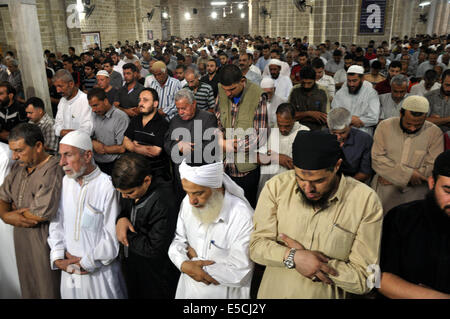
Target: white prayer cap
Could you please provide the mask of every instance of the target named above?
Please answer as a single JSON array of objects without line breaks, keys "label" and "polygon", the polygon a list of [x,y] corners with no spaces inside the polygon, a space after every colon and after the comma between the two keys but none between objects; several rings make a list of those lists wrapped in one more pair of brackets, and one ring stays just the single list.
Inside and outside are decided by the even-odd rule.
[{"label": "white prayer cap", "polygon": [[83,150],[93,150],[92,142],[90,136],[86,133],[82,131],[76,130],[72,131],[67,134],[61,139],[60,144],[70,145],[71,146],[76,147]]},{"label": "white prayer cap", "polygon": [[261,82],[260,85],[261,88],[264,89],[269,88],[273,88],[275,87],[275,83],[273,79],[269,77],[264,77]]},{"label": "white prayer cap", "polygon": [[206,187],[214,188],[218,188],[222,187],[223,175],[224,170],[223,165],[221,162],[199,166],[191,166],[187,165],[184,159],[179,168],[180,175],[180,179],[186,179],[191,182],[198,185]]},{"label": "white prayer cap", "polygon": [[109,73],[108,72],[104,70],[101,70],[97,72],[96,76],[100,76],[98,75],[109,77]]},{"label": "white prayer cap", "polygon": [[428,99],[422,96],[412,95],[413,96],[409,96],[403,101],[402,106],[403,109],[415,112],[426,113],[428,113],[429,109],[429,103]]},{"label": "white prayer cap", "polygon": [[352,73],[360,74],[364,74],[364,68],[361,66],[357,65],[353,65],[349,67],[347,71],[347,74]]},{"label": "white prayer cap", "polygon": [[186,164],[185,158],[179,167],[180,176],[180,180],[184,178],[189,181],[195,184],[206,187],[215,188],[219,188],[223,186],[229,193],[241,199],[246,202],[249,207],[251,207],[248,201],[245,197],[244,190],[231,179],[224,171],[223,162],[221,162],[194,167]]},{"label": "white prayer cap", "polygon": [[434,45],[432,45],[428,48],[435,50],[438,48]]},{"label": "white prayer cap", "polygon": [[282,65],[282,62],[278,59],[271,59],[268,64],[269,66],[272,65],[276,65],[280,67],[281,69]]}]

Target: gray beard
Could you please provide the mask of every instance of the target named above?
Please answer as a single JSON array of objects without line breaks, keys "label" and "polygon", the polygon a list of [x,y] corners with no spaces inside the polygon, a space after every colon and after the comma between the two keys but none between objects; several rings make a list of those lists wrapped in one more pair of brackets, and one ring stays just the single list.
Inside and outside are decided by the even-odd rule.
[{"label": "gray beard", "polygon": [[66,172],[66,176],[70,178],[75,180],[84,175],[85,172],[87,168],[87,166],[83,166],[81,167],[79,172],[76,172],[72,174],[67,174]]},{"label": "gray beard", "polygon": [[224,197],[221,191],[214,190],[204,207],[200,208],[195,207],[191,205],[192,212],[197,219],[204,224],[208,225],[212,223],[216,220],[220,213],[223,205]]}]

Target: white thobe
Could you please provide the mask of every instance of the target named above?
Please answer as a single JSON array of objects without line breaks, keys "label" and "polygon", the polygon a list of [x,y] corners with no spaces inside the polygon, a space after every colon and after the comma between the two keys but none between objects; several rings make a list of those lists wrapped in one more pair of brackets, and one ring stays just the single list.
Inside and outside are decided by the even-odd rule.
[{"label": "white thobe", "polygon": [[60,133],[62,129],[78,130],[82,131],[86,133],[90,136],[93,128],[92,113],[93,114],[88,102],[87,95],[79,89],[76,96],[69,100],[63,97],[60,101],[58,105],[58,110],[55,119],[55,136],[61,136]]},{"label": "white thobe", "polygon": [[[280,76],[285,76],[290,77],[291,72],[291,68],[287,62],[281,61],[282,66],[281,64]],[[268,63],[265,67],[262,74],[262,77],[266,77],[271,76],[270,70],[269,67],[270,63]]]},{"label": "white thobe", "polygon": [[334,98],[335,94],[335,83],[334,78],[328,75],[324,74],[321,79],[320,79],[315,82],[324,87],[325,87],[328,92],[330,101]]},{"label": "white thobe", "polygon": [[119,251],[119,244],[116,237],[115,226],[116,219],[119,213],[119,197],[112,184],[110,177],[101,172],[98,166],[93,172],[83,178],[82,186],[75,180],[65,176],[63,180],[60,204],[56,218],[50,222],[48,242],[50,247],[50,263],[52,269],[57,269],[53,262],[59,259],[64,259],[65,250],[74,256],[81,257],[80,266],[90,273],[84,275],[72,274],[63,271],[61,279],[61,298],[66,299],[111,299],[126,298],[126,289],[119,263],[116,259]]},{"label": "white thobe", "polygon": [[249,256],[249,245],[250,235],[253,230],[253,209],[241,199],[225,190],[224,200],[222,209],[216,221],[208,225],[203,224],[193,213],[187,195],[183,200],[178,218],[175,237],[169,248],[169,257],[176,267],[181,270],[182,263],[190,260],[187,256],[187,245],[194,249],[199,257],[194,260],[211,260],[216,263],[202,268],[221,284],[217,285],[212,284],[208,285],[196,281],[186,274],[181,273],[176,292],[175,299],[250,299],[250,287],[253,270],[253,264]]},{"label": "white thobe", "polygon": [[290,94],[293,87],[292,82],[290,78],[286,76],[279,75],[278,79],[274,79],[276,91],[278,96],[286,100],[288,100]]},{"label": "white thobe", "polygon": [[277,125],[276,111],[279,105],[288,101],[278,96],[276,92],[275,93],[270,101],[267,101],[267,112],[269,124],[270,129],[271,128],[278,126]]},{"label": "white thobe", "polygon": [[[290,133],[286,136],[282,135],[277,128],[272,130],[271,131],[267,144],[261,147],[258,151],[260,153],[267,154],[267,151],[270,150],[279,154],[283,154],[288,156],[292,159],[292,146],[298,131],[303,130],[309,131],[310,130],[307,126],[303,125],[296,121]],[[268,165],[261,165],[260,171],[260,177],[258,189],[258,198],[262,189],[267,181],[274,176],[286,171],[288,169],[276,163],[272,163]]]},{"label": "white thobe", "polygon": [[357,116],[363,122],[365,126],[357,129],[359,129],[366,132],[372,136],[374,127],[379,122],[380,108],[380,101],[377,93],[373,88],[372,84],[367,81],[363,81],[363,84],[357,95],[354,95],[349,93],[347,85],[343,85],[341,89],[337,91],[331,105],[331,108],[340,107],[344,107],[350,112],[352,116]]},{"label": "white thobe", "polygon": [[[21,291],[17,268],[14,244],[13,233],[14,227],[5,223],[0,218],[0,299],[17,299],[21,298]],[[11,156],[11,152],[7,144],[0,142],[0,183],[1,185],[8,174],[13,163]]]},{"label": "white thobe", "polygon": [[123,65],[127,64],[122,60],[119,60],[118,64],[113,66],[113,70],[121,74],[123,79]]},{"label": "white thobe", "polygon": [[423,80],[422,79],[419,83],[411,87],[410,91],[410,95],[416,95],[423,96],[427,93],[440,88],[441,86],[441,84],[437,82],[435,82],[433,86],[428,91],[425,87],[425,81]]}]

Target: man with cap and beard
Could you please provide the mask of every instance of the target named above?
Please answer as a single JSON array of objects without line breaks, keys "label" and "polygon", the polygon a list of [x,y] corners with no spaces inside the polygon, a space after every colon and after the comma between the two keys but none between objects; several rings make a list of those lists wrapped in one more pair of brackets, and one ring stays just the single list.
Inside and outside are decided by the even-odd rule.
[{"label": "man with cap and beard", "polygon": [[252,261],[267,266],[258,293],[258,298],[347,298],[349,293],[362,295],[368,293],[373,286],[373,282],[369,279],[368,266],[378,263],[383,211],[377,194],[366,185],[340,173],[343,157],[339,144],[335,136],[321,131],[299,131],[293,145],[293,159],[294,169],[276,176],[267,182],[261,193],[254,215],[255,228],[250,241],[250,254]]},{"label": "man with cap and beard", "polygon": [[113,185],[109,176],[104,173],[93,163],[93,146],[89,135],[81,131],[74,131],[69,133],[61,140],[59,149],[60,163],[66,175],[63,180],[61,198],[57,214],[50,224],[48,242],[50,249],[50,266],[52,270],[61,269],[61,298],[66,299],[111,299],[126,298],[126,290],[119,263],[116,259],[119,251],[119,244],[116,237],[115,226],[116,219],[119,213],[119,196]]},{"label": "man with cap and beard", "polygon": [[427,178],[431,175],[435,158],[444,150],[442,132],[436,125],[425,120],[429,110],[429,104],[426,98],[419,96],[409,96],[403,102],[399,117],[390,118],[380,122],[375,132],[372,150],[372,167],[376,172],[371,185],[378,194],[383,204],[385,214],[392,208],[403,203],[423,198],[427,191]]},{"label": "man with cap and beard", "polygon": [[373,134],[374,126],[379,122],[380,108],[380,101],[377,93],[373,88],[371,83],[363,80],[364,74],[364,70],[363,66],[353,65],[347,69],[347,85],[338,90],[331,104],[331,108],[339,107],[343,107],[350,111],[352,115],[352,126],[368,133],[372,136]]},{"label": "man with cap and beard", "polygon": [[282,66],[282,62],[280,60],[276,59],[271,59],[268,65],[269,67],[270,75],[273,80],[274,80],[277,93],[280,97],[285,99],[286,100],[287,100],[291,91],[293,87],[291,79],[287,76],[283,75],[280,74]]},{"label": "man with cap and beard", "polygon": [[286,100],[278,96],[276,91],[275,84],[274,80],[268,77],[262,79],[260,85],[261,89],[267,94],[267,112],[269,124],[269,127],[272,128],[276,127],[277,123],[277,119],[276,112],[279,105],[286,102]]},{"label": "man with cap and beard", "polygon": [[184,190],[187,194],[182,203],[179,214],[175,236],[169,249],[169,257],[175,265],[182,273],[179,280],[175,299],[248,299],[250,295],[250,287],[253,270],[253,264],[249,256],[249,241],[253,226],[252,218],[253,210],[244,195],[244,191],[224,173],[223,163],[219,162],[196,167],[187,165],[184,159],[179,169]]},{"label": "man with cap and beard", "polygon": [[398,206],[389,211],[383,222],[383,233],[381,245],[381,261],[380,266],[382,271],[380,293],[389,298],[445,299],[450,299],[450,279],[448,275],[450,267],[450,251],[447,247],[450,233],[450,150],[440,154],[435,161],[432,175],[427,179],[429,191],[425,198]]}]

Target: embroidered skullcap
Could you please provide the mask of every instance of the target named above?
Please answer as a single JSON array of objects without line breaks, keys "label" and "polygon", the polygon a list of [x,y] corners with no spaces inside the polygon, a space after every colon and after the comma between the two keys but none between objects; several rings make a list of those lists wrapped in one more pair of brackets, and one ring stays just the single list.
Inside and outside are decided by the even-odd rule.
[{"label": "embroidered skullcap", "polygon": [[402,107],[403,109],[415,112],[426,113],[428,113],[429,109],[429,104],[428,99],[422,96],[413,95],[405,98],[403,102]]}]

